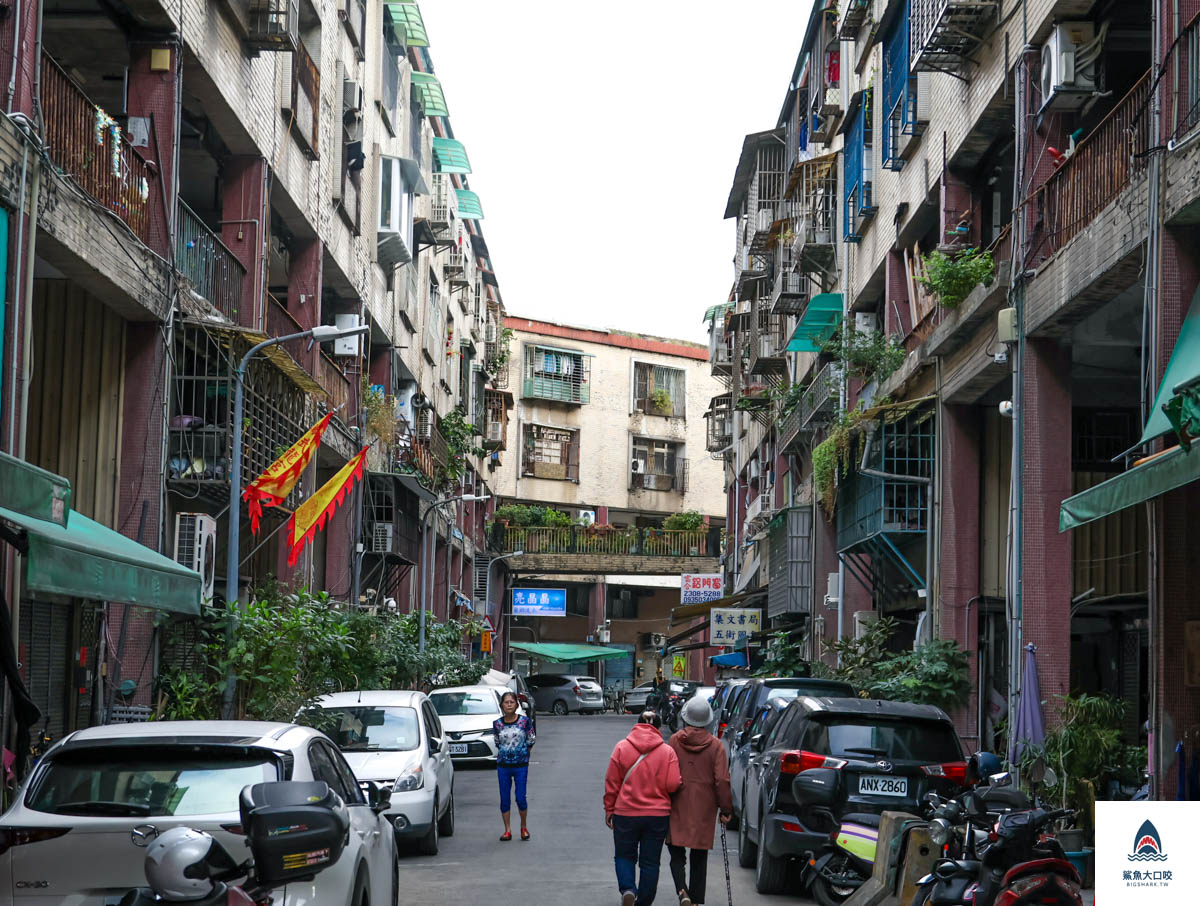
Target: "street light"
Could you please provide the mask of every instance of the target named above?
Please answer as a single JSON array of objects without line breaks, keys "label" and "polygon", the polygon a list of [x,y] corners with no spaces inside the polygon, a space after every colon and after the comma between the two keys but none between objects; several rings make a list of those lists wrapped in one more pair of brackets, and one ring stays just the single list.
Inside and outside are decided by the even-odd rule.
[{"label": "street light", "polygon": [[[492,566],[497,563],[514,557],[518,557],[524,554],[524,550],[518,550],[513,552],[493,558],[488,562],[485,580],[485,596],[484,600],[485,612],[485,616],[490,605],[490,591],[492,571]],[[504,610],[502,605],[499,613],[503,616]],[[499,624],[493,628],[499,630]]]},{"label": "street light", "polygon": [[[227,647],[232,650],[234,639],[236,611],[239,605],[239,580],[241,469],[244,399],[244,377],[250,360],[265,348],[297,339],[309,338],[313,341],[322,342],[365,333],[370,329],[369,324],[346,329],[330,325],[319,325],[310,329],[279,337],[270,338],[252,347],[241,359],[234,374],[234,408],[230,468],[229,526],[228,532],[226,577]],[[232,662],[228,670],[223,702],[223,718],[232,720],[236,674]]]},{"label": "street light", "polygon": [[432,595],[432,589],[428,580],[429,572],[433,569],[435,545],[429,545],[427,537],[429,519],[438,509],[449,504],[461,501],[470,502],[479,502],[489,500],[492,495],[472,495],[468,494],[449,497],[432,503],[422,518],[421,539],[427,551],[423,558],[421,577],[418,650],[423,653],[425,649],[426,628],[426,602],[427,594]]}]

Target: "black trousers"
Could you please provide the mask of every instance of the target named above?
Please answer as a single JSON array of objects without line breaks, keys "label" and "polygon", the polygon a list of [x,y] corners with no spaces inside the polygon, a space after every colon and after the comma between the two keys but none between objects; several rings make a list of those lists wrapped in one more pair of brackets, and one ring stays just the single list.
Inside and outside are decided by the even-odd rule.
[{"label": "black trousers", "polygon": [[688,848],[668,844],[670,856],[670,867],[677,894],[680,889],[686,889],[694,904],[703,904],[705,899],[708,850],[690,849],[690,883],[688,883],[685,871],[689,857]]}]

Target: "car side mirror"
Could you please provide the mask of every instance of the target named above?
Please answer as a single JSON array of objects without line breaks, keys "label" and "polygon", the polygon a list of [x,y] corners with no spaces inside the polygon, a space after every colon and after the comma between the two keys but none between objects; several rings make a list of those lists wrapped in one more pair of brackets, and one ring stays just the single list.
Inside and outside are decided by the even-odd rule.
[{"label": "car side mirror", "polygon": [[441,737],[431,736],[429,739],[429,752],[431,755],[435,755],[439,753],[443,745],[443,740]]},{"label": "car side mirror", "polygon": [[750,738],[749,743],[753,751],[761,753],[765,747],[765,736],[762,734],[757,734]]},{"label": "car side mirror", "polygon": [[391,805],[391,790],[381,786],[373,781],[362,781],[360,786],[367,804],[374,813],[379,814],[386,811]]}]

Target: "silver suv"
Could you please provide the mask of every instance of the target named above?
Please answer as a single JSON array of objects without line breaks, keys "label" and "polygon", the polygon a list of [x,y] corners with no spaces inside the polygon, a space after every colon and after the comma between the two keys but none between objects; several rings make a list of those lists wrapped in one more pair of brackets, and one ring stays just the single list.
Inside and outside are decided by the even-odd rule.
[{"label": "silver suv", "polygon": [[536,709],[562,715],[572,712],[586,713],[602,713],[605,709],[603,690],[594,677],[577,675],[537,674],[527,677],[528,684],[532,691]]}]

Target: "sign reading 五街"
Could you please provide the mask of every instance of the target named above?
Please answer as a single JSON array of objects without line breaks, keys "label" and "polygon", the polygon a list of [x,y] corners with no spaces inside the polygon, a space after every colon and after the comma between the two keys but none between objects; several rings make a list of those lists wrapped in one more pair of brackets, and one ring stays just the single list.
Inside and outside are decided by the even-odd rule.
[{"label": "sign reading \u4e94\u8857", "polygon": [[710,626],[709,641],[712,646],[735,646],[739,640],[745,639],[747,644],[758,645],[750,637],[760,632],[762,609],[720,608],[713,608],[710,613]]},{"label": "sign reading \u4e94\u8857", "polygon": [[516,588],[512,590],[512,612],[513,616],[566,617],[566,589]]},{"label": "sign reading \u4e94\u8857", "polygon": [[687,604],[704,603],[721,599],[723,595],[723,574],[681,574],[681,604]]},{"label": "sign reading \u4e94\u8857", "polygon": [[684,678],[686,671],[686,656],[682,655],[675,655],[673,659],[672,676],[676,678]]}]

